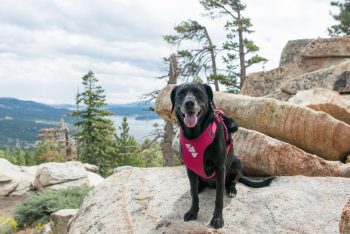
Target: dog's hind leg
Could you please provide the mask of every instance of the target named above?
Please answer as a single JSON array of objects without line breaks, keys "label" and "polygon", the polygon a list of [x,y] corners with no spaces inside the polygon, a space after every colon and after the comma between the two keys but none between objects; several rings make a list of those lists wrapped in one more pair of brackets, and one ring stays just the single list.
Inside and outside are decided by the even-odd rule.
[{"label": "dog's hind leg", "polygon": [[239,180],[242,176],[242,166],[240,161],[237,157],[236,159],[234,159],[231,165],[227,174],[225,186],[226,191],[227,195],[231,198],[235,197],[237,194],[236,185]]}]

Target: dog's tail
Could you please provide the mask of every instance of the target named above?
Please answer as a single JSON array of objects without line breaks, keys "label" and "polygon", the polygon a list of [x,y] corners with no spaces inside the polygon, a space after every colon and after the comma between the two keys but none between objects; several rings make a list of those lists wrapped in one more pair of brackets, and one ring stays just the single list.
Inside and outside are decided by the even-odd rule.
[{"label": "dog's tail", "polygon": [[249,179],[242,176],[238,181],[245,185],[249,187],[255,188],[259,188],[269,186],[270,184],[276,177],[269,177],[260,181],[254,181]]}]

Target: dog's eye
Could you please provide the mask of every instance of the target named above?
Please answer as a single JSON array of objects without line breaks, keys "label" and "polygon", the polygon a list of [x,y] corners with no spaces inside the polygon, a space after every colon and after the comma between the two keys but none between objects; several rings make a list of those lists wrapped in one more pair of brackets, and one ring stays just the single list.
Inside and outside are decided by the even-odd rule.
[{"label": "dog's eye", "polygon": [[195,97],[200,98],[204,97],[203,96],[203,93],[202,92],[198,90],[194,90],[193,92],[195,96]]},{"label": "dog's eye", "polygon": [[177,95],[177,97],[181,99],[182,98],[185,96],[185,92],[181,92],[181,90]]}]

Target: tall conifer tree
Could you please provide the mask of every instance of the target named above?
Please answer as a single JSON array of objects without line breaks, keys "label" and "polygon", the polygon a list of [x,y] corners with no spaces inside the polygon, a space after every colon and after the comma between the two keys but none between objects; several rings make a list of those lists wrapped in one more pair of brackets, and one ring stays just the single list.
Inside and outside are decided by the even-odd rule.
[{"label": "tall conifer tree", "polygon": [[136,154],[137,147],[137,143],[134,137],[129,134],[129,126],[127,121],[127,117],[123,117],[122,125],[118,127],[120,134],[116,136],[117,148],[118,166],[127,165],[136,166],[140,164],[141,163],[139,158]]},{"label": "tall conifer tree", "polygon": [[[227,53],[223,60],[226,63],[229,75],[226,85],[232,88],[240,88],[242,87],[247,75],[247,68],[254,64],[266,61],[266,59],[258,55],[257,54],[259,48],[253,41],[248,39],[247,35],[253,32],[251,22],[249,18],[243,16],[242,14],[246,7],[240,0],[200,0],[201,4],[207,12],[209,17],[216,18],[224,17],[227,19],[225,27],[227,34],[227,40],[223,46]],[[241,79],[239,87],[236,87],[237,78]],[[239,63],[235,63],[238,59]]]},{"label": "tall conifer tree", "polygon": [[90,163],[98,166],[101,174],[106,175],[110,172],[114,160],[116,144],[115,131],[112,120],[111,120],[106,117],[113,115],[112,112],[106,110],[103,108],[107,105],[105,98],[104,91],[98,83],[98,79],[94,75],[91,71],[82,77],[83,91],[79,93],[76,100],[78,105],[82,104],[86,107],[72,113],[72,116],[79,117],[79,119],[75,124],[79,130],[76,134],[76,139],[78,140],[80,147],[80,161]]}]

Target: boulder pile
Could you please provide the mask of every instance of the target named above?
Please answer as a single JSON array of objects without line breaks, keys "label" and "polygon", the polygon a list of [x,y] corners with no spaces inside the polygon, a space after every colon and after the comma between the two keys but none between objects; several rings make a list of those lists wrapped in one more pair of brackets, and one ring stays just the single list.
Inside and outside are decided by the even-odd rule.
[{"label": "boulder pile", "polygon": [[259,72],[248,75],[240,94],[258,97],[264,96],[286,101],[293,96],[299,91],[320,88],[336,91],[341,94],[349,94],[350,90],[350,36],[344,36],[346,37],[308,40],[299,40],[289,41],[283,50],[281,55],[279,67],[270,71]]},{"label": "boulder pile", "polygon": [[[282,53],[280,67],[271,71],[252,74],[246,79],[240,95],[230,94],[222,92],[214,92],[214,101],[217,108],[225,112],[225,114],[235,119],[241,129],[233,135],[235,153],[242,159],[245,173],[252,176],[271,175],[338,176],[345,177],[350,177],[350,164],[345,164],[350,156],[350,102],[347,96],[342,96],[350,92],[350,36],[333,39],[299,40],[289,42]],[[175,115],[170,113],[171,107],[170,92],[174,86],[168,85],[158,95],[155,108],[156,112],[166,120],[176,122]]]}]

